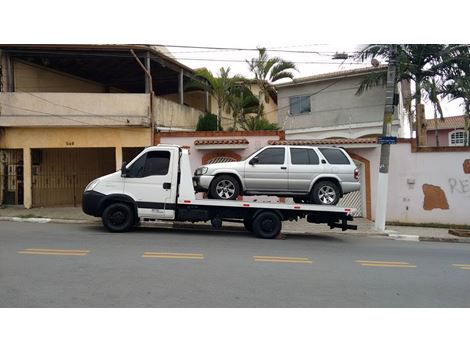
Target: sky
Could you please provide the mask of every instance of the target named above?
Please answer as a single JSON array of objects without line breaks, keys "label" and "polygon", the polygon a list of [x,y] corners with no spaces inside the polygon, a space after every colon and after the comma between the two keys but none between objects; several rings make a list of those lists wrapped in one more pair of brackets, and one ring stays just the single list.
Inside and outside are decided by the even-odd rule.
[{"label": "sky", "polygon": [[[241,74],[251,77],[246,61],[257,55],[254,51],[210,50],[170,47],[171,45],[243,48],[253,49],[259,47],[278,50],[307,51],[312,53],[269,52],[269,56],[278,56],[297,63],[295,78],[364,66],[352,61],[332,60],[332,53],[339,52],[353,54],[365,43],[435,43],[468,42],[466,11],[452,11],[452,16],[445,16],[446,9],[441,9],[440,26],[416,30],[413,25],[417,24],[404,14],[419,13],[422,19],[435,15],[434,8],[422,5],[423,1],[413,1],[395,0],[392,7],[380,1],[364,0],[349,1],[339,0],[319,4],[314,1],[291,0],[287,1],[239,0],[235,1],[211,0],[158,2],[154,1],[131,2],[122,0],[106,1],[89,0],[56,2],[52,0],[34,1],[16,0],[2,6],[2,13],[9,14],[2,17],[2,28],[14,28],[0,32],[0,43],[85,43],[108,44],[118,43],[167,45],[177,59],[191,68],[206,67],[216,73],[221,66],[230,67],[233,74]],[[463,111],[458,102],[443,101],[445,116],[459,115]],[[427,117],[433,117],[432,108],[429,104],[426,108]],[[461,30],[456,26],[461,23]]]}]

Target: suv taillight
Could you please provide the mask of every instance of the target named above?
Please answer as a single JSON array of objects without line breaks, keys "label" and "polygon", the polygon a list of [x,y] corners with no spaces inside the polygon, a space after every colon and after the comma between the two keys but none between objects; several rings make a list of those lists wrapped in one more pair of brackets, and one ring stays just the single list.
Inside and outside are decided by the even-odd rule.
[{"label": "suv taillight", "polygon": [[359,180],[359,170],[356,168],[354,171],[354,178],[357,180]]}]

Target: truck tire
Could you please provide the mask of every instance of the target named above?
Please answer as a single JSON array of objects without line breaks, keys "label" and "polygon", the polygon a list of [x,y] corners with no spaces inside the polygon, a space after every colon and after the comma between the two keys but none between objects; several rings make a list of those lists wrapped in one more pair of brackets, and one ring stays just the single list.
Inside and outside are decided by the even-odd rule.
[{"label": "truck tire", "polygon": [[282,225],[280,217],[276,213],[272,211],[263,211],[254,218],[252,222],[253,232],[259,237],[266,239],[271,239],[276,237],[280,233]]},{"label": "truck tire", "polygon": [[328,181],[318,181],[314,186],[312,191],[311,198],[312,203],[316,204],[325,205],[335,205],[339,202],[340,196],[340,190],[338,186],[334,182]]},{"label": "truck tire", "polygon": [[222,175],[215,177],[210,186],[209,194],[210,198],[214,199],[231,200],[235,200],[240,193],[240,186],[236,178],[232,176],[228,175]]},{"label": "truck tire", "polygon": [[106,207],[102,215],[102,221],[104,226],[111,232],[125,232],[132,228],[134,224],[134,215],[132,210],[130,206],[124,203],[113,203]]}]

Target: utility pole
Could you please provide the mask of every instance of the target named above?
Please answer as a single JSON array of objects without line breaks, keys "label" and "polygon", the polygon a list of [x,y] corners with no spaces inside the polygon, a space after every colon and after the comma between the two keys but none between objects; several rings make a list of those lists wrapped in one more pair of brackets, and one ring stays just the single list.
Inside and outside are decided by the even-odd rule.
[{"label": "utility pole", "polygon": [[[381,148],[378,182],[377,187],[377,195],[375,221],[375,228],[381,231],[385,231],[386,211],[387,204],[388,184],[390,151],[390,143],[382,143]],[[394,111],[394,106],[396,66],[397,45],[393,44],[390,47],[390,56],[388,66],[385,103],[383,125],[383,136],[386,138],[391,136],[393,115]]]}]

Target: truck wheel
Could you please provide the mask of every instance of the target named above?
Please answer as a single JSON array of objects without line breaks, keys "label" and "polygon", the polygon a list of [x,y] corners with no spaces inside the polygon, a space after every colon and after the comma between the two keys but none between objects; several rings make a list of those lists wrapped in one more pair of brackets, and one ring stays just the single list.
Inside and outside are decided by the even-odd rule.
[{"label": "truck wheel", "polygon": [[210,196],[212,199],[235,200],[238,196],[240,192],[240,187],[238,182],[233,176],[227,175],[220,175],[215,178],[212,182],[210,188]]},{"label": "truck wheel", "polygon": [[252,219],[248,218],[245,218],[243,222],[245,229],[250,232],[253,232],[253,223]]},{"label": "truck wheel", "polygon": [[133,212],[130,206],[126,204],[122,203],[113,203],[106,207],[102,215],[102,221],[104,226],[111,232],[125,232],[129,230],[133,226],[134,222],[134,217]]},{"label": "truck wheel", "polygon": [[282,225],[281,220],[277,214],[271,211],[264,211],[256,216],[252,223],[253,228],[253,232],[259,237],[266,239],[271,239],[276,237],[280,233]]},{"label": "truck wheel", "polygon": [[340,196],[340,191],[338,186],[334,183],[330,181],[320,181],[314,185],[311,196],[312,203],[316,204],[327,205],[335,205],[338,203]]}]

